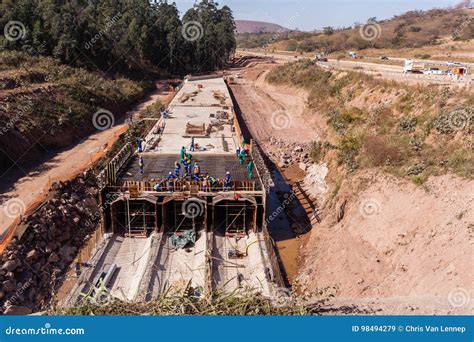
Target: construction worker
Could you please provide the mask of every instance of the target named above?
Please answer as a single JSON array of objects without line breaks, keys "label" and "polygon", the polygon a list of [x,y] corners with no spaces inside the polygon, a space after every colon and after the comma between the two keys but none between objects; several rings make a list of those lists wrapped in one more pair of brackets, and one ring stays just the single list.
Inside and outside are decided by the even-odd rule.
[{"label": "construction worker", "polygon": [[154,191],[160,192],[162,191],[163,179],[160,180],[156,183],[154,187]]},{"label": "construction worker", "polygon": [[140,156],[139,159],[139,165],[140,173],[143,174],[144,172],[144,160],[142,156]]},{"label": "construction worker", "polygon": [[227,191],[231,189],[231,176],[229,171],[227,171],[226,174],[224,181],[224,191]]},{"label": "construction worker", "polygon": [[193,152],[195,151],[195,146],[194,137],[191,138],[190,151],[194,151]]},{"label": "construction worker", "polygon": [[247,166],[248,177],[250,181],[251,179],[252,181],[253,175],[253,165],[252,161],[250,161]]},{"label": "construction worker", "polygon": [[184,164],[185,173],[185,177],[189,176],[191,172],[191,160],[185,156],[185,157],[183,165]]},{"label": "construction worker", "polygon": [[183,161],[186,154],[186,149],[183,145],[180,151],[180,160]]},{"label": "construction worker", "polygon": [[236,150],[236,155],[238,159],[241,152],[241,149],[239,145]]},{"label": "construction worker", "polygon": [[205,192],[209,191],[209,184],[208,180],[209,176],[207,175],[208,174],[204,175],[202,183],[202,191],[206,191]]},{"label": "construction worker", "polygon": [[176,176],[170,171],[167,178],[168,185],[168,189],[170,192],[174,192],[174,182],[176,178]]},{"label": "construction worker", "polygon": [[215,186],[217,185],[218,181],[215,177],[209,176],[208,175],[208,179],[207,179],[209,187],[210,187],[211,191],[213,191]]},{"label": "construction worker", "polygon": [[136,139],[138,151],[139,153],[143,152],[142,145],[143,140],[142,139],[141,137],[137,137]]},{"label": "construction worker", "polygon": [[193,173],[193,179],[197,181],[200,179],[200,168],[198,164],[196,163],[194,164]]},{"label": "construction worker", "polygon": [[177,162],[176,160],[175,164],[175,168],[174,173],[177,178],[179,178],[181,169],[181,165],[178,160]]},{"label": "construction worker", "polygon": [[244,149],[242,149],[238,157],[239,159],[240,164],[242,164],[242,166],[245,162],[246,158],[246,153]]}]

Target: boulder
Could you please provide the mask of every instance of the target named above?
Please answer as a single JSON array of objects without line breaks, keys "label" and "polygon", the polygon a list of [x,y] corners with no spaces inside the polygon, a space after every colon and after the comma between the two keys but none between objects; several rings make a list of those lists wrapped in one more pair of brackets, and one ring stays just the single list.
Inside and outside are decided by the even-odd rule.
[{"label": "boulder", "polygon": [[14,271],[15,269],[21,265],[21,263],[18,259],[14,258],[16,259],[9,260],[3,264],[2,269],[8,272]]}]

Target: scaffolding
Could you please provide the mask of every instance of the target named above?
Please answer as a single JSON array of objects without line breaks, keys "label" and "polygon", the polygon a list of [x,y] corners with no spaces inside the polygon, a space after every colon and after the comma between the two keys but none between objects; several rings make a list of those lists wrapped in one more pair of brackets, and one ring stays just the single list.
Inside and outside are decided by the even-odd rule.
[{"label": "scaffolding", "polygon": [[157,208],[156,204],[148,200],[139,198],[140,199],[133,199],[125,198],[114,203],[112,207],[113,215],[112,228],[113,232],[118,232],[122,231],[126,237],[146,237],[149,231],[156,230],[157,228]]}]

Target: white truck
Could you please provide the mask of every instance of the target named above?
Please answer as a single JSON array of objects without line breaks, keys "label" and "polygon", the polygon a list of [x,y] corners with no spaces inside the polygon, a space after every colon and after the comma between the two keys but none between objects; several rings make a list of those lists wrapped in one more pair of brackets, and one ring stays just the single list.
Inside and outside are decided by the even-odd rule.
[{"label": "white truck", "polygon": [[404,73],[416,73],[420,74],[424,72],[425,66],[423,62],[414,61],[410,59],[406,59],[404,63],[404,70],[403,68]]},{"label": "white truck", "polygon": [[356,59],[358,58],[358,54],[357,53],[353,51],[349,51],[348,53],[349,57]]}]

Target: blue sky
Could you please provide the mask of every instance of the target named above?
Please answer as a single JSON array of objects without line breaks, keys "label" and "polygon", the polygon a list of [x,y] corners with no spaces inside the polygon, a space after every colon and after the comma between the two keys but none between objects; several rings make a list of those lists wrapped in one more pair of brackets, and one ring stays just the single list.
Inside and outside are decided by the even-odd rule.
[{"label": "blue sky", "polygon": [[[377,17],[377,19],[387,19],[396,14],[400,14],[410,10],[419,9],[430,9],[436,7],[441,8],[457,4],[461,0],[329,0],[325,1],[321,0],[222,0],[217,2],[221,5],[228,5],[234,12],[235,19],[264,21],[276,23],[292,29],[309,30],[319,29],[325,26],[341,27],[340,26],[351,26],[354,22],[364,22],[371,17]],[[195,0],[174,0],[182,13],[194,4]]]}]

